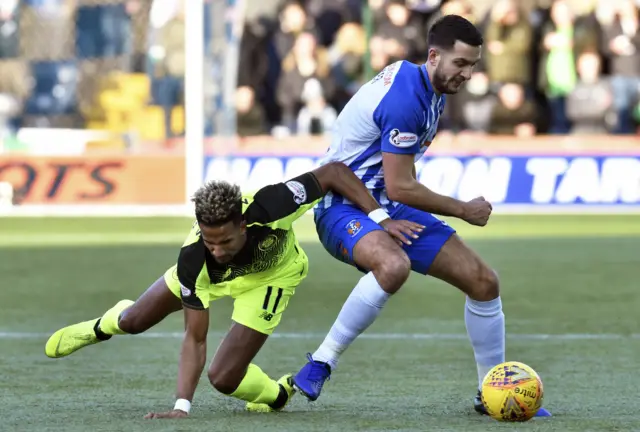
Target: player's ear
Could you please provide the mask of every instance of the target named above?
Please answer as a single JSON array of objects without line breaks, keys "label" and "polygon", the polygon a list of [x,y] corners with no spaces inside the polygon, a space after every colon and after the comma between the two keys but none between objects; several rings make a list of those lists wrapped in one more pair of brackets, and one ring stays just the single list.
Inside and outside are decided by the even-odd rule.
[{"label": "player's ear", "polygon": [[244,219],[242,219],[240,223],[240,230],[243,235],[246,232],[247,224],[246,220]]},{"label": "player's ear", "polygon": [[434,47],[430,47],[428,51],[427,63],[431,64],[433,67],[437,66],[439,61],[440,61],[441,53],[439,49]]}]

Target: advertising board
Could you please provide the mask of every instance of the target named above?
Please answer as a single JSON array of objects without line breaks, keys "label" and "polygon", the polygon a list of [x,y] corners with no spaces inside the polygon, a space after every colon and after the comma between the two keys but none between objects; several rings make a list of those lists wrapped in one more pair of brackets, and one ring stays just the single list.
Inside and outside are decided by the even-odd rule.
[{"label": "advertising board", "polygon": [[[498,210],[524,212],[603,211],[612,212],[640,211],[640,150],[637,155],[612,155],[607,153],[582,155],[565,155],[555,154],[470,156],[466,155],[425,156],[416,165],[417,179],[426,186],[439,193],[463,200],[469,200],[477,196],[483,196],[494,204]],[[307,156],[243,156],[209,157],[205,159],[205,179],[227,179],[239,184],[244,190],[255,190],[267,184],[280,182],[312,169],[318,164],[319,155]]]},{"label": "advertising board", "polygon": [[35,156],[14,154],[1,156],[0,161],[0,183],[12,185],[13,205],[158,205],[183,205],[185,201],[185,168],[184,157],[163,155],[75,156]]}]

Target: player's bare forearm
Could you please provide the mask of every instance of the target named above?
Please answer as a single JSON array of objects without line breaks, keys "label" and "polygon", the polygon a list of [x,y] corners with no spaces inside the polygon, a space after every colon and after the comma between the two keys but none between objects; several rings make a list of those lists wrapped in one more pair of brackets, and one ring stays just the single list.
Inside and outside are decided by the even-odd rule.
[{"label": "player's bare forearm", "polygon": [[465,209],[465,203],[456,199],[438,194],[432,191],[416,180],[414,159],[413,155],[387,153],[383,153],[383,162],[387,192],[390,199],[427,212],[439,215],[463,218]]},{"label": "player's bare forearm", "polygon": [[186,329],[180,356],[176,397],[179,399],[184,399],[192,401],[197,385],[205,365],[206,359],[206,338],[208,327],[208,311],[194,310],[185,308],[185,313]]},{"label": "player's bare forearm", "polygon": [[464,214],[464,202],[434,192],[414,179],[414,181],[387,191],[388,195],[390,199],[432,214],[462,218]]},{"label": "player's bare forearm", "polygon": [[181,352],[179,366],[177,390],[176,398],[192,401],[199,380],[205,365],[206,359],[206,342],[198,342],[193,338],[185,335]]},{"label": "player's bare forearm", "polygon": [[364,212],[368,213],[381,207],[380,206],[358,177],[345,164],[338,162],[333,162],[322,166],[313,171],[324,193],[327,193],[330,189],[343,196],[352,202]]}]

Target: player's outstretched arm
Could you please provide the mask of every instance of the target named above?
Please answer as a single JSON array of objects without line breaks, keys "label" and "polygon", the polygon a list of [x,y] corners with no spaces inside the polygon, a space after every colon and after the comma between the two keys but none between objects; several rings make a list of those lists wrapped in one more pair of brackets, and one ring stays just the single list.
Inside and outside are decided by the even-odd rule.
[{"label": "player's outstretched arm", "polygon": [[380,208],[380,206],[358,177],[344,164],[340,162],[331,162],[312,171],[322,189],[323,195],[330,191],[334,191],[343,196],[352,202],[364,212],[369,213]]},{"label": "player's outstretched arm", "polygon": [[427,212],[445,216],[450,216],[462,219],[473,225],[482,226],[486,225],[492,210],[492,205],[481,197],[465,202],[433,192],[415,179],[414,172],[415,167],[413,154],[403,154],[383,152],[383,160],[384,176],[388,195],[390,199]]},{"label": "player's outstretched arm", "polygon": [[186,329],[184,337],[180,356],[176,397],[177,397],[176,405],[172,411],[161,413],[150,413],[144,417],[148,419],[157,418],[180,418],[188,415],[195,391],[206,362],[206,340],[209,323],[209,311],[206,309],[202,310],[192,309],[184,306],[185,322]]},{"label": "player's outstretched arm", "polygon": [[389,216],[380,206],[363,184],[347,166],[339,162],[332,162],[282,183],[267,186],[259,190],[254,196],[253,202],[245,212],[245,217],[249,218],[253,223],[268,224],[275,228],[288,229],[292,227],[293,222],[314,206],[328,191],[333,190],[351,201],[399,242],[410,244],[409,238],[417,238],[417,234],[425,227],[410,221],[402,220],[392,220]]},{"label": "player's outstretched arm", "polygon": [[326,194],[329,190],[333,190],[351,201],[372,219],[379,224],[400,244],[411,244],[410,238],[418,238],[417,233],[421,232],[424,227],[411,221],[390,219],[361,181],[346,165],[340,162],[333,162],[318,168],[312,172],[323,190],[323,194]]}]

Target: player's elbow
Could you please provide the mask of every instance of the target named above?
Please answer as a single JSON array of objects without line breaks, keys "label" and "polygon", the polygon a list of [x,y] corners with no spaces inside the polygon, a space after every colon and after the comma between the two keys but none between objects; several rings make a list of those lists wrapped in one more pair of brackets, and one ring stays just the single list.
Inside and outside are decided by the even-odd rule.
[{"label": "player's elbow", "polygon": [[406,192],[410,187],[410,186],[401,182],[393,181],[391,182],[387,182],[386,189],[388,198],[393,201],[399,202],[403,202],[405,195],[406,197]]},{"label": "player's elbow", "polygon": [[342,162],[338,161],[329,162],[329,163],[323,166],[326,167],[328,176],[331,179],[337,179],[351,172],[347,165]]},{"label": "player's elbow", "polygon": [[387,192],[388,198],[392,201],[401,202],[401,195],[402,195],[399,189],[395,186],[387,185]]},{"label": "player's elbow", "polygon": [[340,182],[344,177],[350,173],[349,169],[343,162],[333,161],[335,162],[330,162],[316,169],[314,173],[320,185],[324,191],[326,191],[334,189],[336,184]]}]

